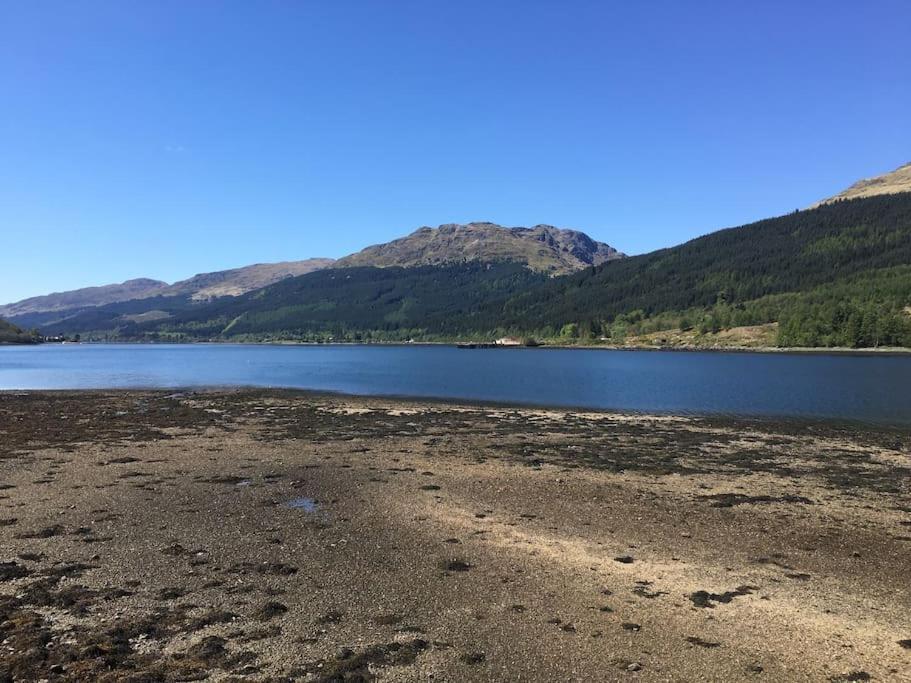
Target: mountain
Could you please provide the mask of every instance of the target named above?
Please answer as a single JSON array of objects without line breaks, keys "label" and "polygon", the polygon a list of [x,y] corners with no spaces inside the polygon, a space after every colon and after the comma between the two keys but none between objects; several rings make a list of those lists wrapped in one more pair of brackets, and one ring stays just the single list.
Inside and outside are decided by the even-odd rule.
[{"label": "mountain", "polygon": [[[329,268],[285,280],[237,297],[223,297],[208,303],[194,303],[174,297],[111,304],[41,329],[48,333],[80,333],[134,340],[366,340],[419,340],[490,339],[510,334],[578,344],[605,337],[617,345],[629,338],[676,330],[710,340],[741,337],[724,331],[757,326],[783,346],[911,346],[911,192],[841,201],[709,234],[683,244],[644,255],[615,259],[561,277],[535,271],[513,262],[469,260],[438,265]],[[164,316],[153,320],[137,315],[139,305],[160,307]]]},{"label": "mountain", "polygon": [[207,300],[225,296],[238,296],[245,293],[271,284],[290,277],[301,275],[331,266],[335,260],[327,258],[312,258],[306,260],[252,265],[235,269],[199,274],[189,279],[174,283],[163,292],[164,296],[187,295],[194,301]]},{"label": "mountain", "polygon": [[617,250],[606,244],[594,241],[582,232],[541,225],[530,228],[507,228],[491,223],[472,223],[467,225],[443,225],[437,228],[421,228],[410,235],[387,243],[373,246],[339,260],[316,258],[300,261],[253,265],[235,269],[199,274],[191,278],[171,284],[155,280],[139,279],[116,285],[93,287],[32,298],[0,307],[0,314],[21,325],[46,329],[83,328],[91,321],[105,329],[123,322],[134,323],[167,319],[177,310],[223,297],[237,297],[283,280],[331,267],[373,266],[378,267],[436,265],[470,261],[487,263],[502,262],[520,263],[533,271],[561,275],[623,257]]},{"label": "mountain", "polygon": [[[151,279],[136,279],[117,284],[86,288],[30,298],[0,307],[0,316],[5,316],[28,326],[61,320],[89,309],[117,303],[142,300],[147,301],[161,297],[185,297],[193,301],[204,301],[223,296],[237,296],[287,278],[305,274],[331,265],[334,260],[325,258],[313,258],[308,260],[253,265],[234,269],[200,274],[173,284]],[[148,311],[156,310],[147,307]]]},{"label": "mountain", "polygon": [[63,311],[91,306],[98,306],[116,302],[144,298],[162,293],[168,286],[166,282],[141,278],[117,284],[90,287],[29,298],[15,303],[0,306],[0,316],[8,317],[19,316],[30,313]]},{"label": "mountain", "polygon": [[845,199],[853,199],[888,194],[911,192],[911,163],[908,163],[891,172],[871,178],[858,181],[843,191],[827,199],[821,201],[817,205],[823,204]]},{"label": "mountain", "polygon": [[593,240],[582,232],[545,225],[538,225],[531,228],[519,227],[509,228],[486,222],[464,224],[445,224],[436,228],[422,227],[405,237],[386,243],[372,246],[337,261],[335,267],[366,266],[383,267],[398,266],[403,267],[433,265],[466,261],[496,262],[501,261],[520,263],[535,271],[558,275],[574,272],[592,265],[598,265],[625,256],[611,246]]},{"label": "mountain", "polygon": [[[157,280],[137,279],[114,285],[87,288],[32,298],[0,307],[0,314],[26,325],[55,323],[91,308],[123,302],[164,297],[186,297],[197,303],[227,296],[235,297],[285,279],[330,267],[373,266],[377,267],[435,265],[467,261],[520,263],[535,271],[561,275],[624,257],[610,245],[594,241],[582,232],[543,225],[509,228],[490,223],[471,223],[466,225],[446,224],[437,228],[423,227],[405,237],[383,244],[375,245],[336,261],[325,258],[266,264],[257,264],[240,268],[201,274],[170,285]],[[159,308],[148,308],[144,311],[131,307],[132,315],[159,316]]]}]

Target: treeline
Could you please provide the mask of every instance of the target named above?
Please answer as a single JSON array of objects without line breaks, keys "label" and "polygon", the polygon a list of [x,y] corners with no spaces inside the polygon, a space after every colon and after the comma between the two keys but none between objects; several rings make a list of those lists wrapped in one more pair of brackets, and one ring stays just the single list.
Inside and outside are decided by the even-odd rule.
[{"label": "treeline", "polygon": [[785,347],[843,347],[856,348],[897,347],[911,347],[911,317],[907,312],[888,302],[867,302],[863,304],[834,302],[829,306],[802,306],[788,312],[779,323],[778,344]]},{"label": "treeline", "polygon": [[779,323],[777,345],[784,347],[834,347],[861,348],[885,346],[911,346],[911,265],[862,273],[806,291],[772,295],[745,302],[729,303],[722,297],[711,307],[690,309],[683,311],[666,311],[648,317],[641,309],[620,315],[613,319],[579,325],[582,337],[587,330],[600,330],[600,335],[620,344],[628,337],[669,330],[694,331],[699,334],[710,334],[737,327]]}]

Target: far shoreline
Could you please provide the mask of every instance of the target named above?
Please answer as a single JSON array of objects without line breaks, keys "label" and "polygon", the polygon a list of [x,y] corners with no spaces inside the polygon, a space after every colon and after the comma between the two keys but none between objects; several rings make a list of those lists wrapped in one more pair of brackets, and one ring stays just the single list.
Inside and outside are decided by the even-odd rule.
[{"label": "far shoreline", "polygon": [[64,345],[68,346],[137,345],[158,346],[209,345],[313,347],[337,346],[342,347],[407,347],[422,346],[459,348],[463,344],[484,344],[477,348],[460,348],[467,351],[488,350],[547,350],[657,352],[696,353],[733,353],[798,355],[879,356],[911,356],[911,348],[897,347],[852,348],[848,347],[785,347],[763,346],[713,346],[703,347],[691,345],[667,346],[640,345],[574,344],[497,345],[490,342],[462,341],[378,341],[374,342],[346,341],[315,342],[288,340],[262,341],[206,340],[158,341],[142,340],[84,340],[80,341],[0,344],[9,347],[24,347]]}]

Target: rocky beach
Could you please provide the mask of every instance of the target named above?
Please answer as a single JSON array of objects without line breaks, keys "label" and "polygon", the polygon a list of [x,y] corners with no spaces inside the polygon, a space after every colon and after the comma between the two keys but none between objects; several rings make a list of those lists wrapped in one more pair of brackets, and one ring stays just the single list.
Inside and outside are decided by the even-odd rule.
[{"label": "rocky beach", "polygon": [[911,681],[911,432],[896,429],[818,422],[605,413],[257,390],[191,391],[0,392],[0,681],[298,681],[571,681]]}]

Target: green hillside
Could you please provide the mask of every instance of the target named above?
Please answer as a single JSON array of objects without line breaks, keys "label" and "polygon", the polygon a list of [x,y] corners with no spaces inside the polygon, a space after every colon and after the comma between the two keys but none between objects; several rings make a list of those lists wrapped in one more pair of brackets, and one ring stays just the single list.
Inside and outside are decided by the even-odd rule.
[{"label": "green hillside", "polygon": [[519,294],[508,301],[503,312],[504,324],[540,329],[567,323],[577,324],[577,336],[615,336],[678,326],[700,326],[705,330],[780,321],[783,346],[854,346],[911,345],[906,307],[911,303],[911,193],[895,195],[838,202],[741,227],[719,231],[672,248],[615,262],[555,281],[537,291]]},{"label": "green hillside", "polygon": [[360,267],[322,270],[286,280],[242,296],[201,303],[173,296],[144,302],[141,309],[155,314],[142,313],[130,302],[103,306],[61,321],[43,323],[43,330],[50,333],[78,333],[133,339],[237,339],[436,340],[492,337],[511,334],[586,344],[604,338],[613,343],[660,330],[691,330],[693,335],[711,335],[729,328],[778,323],[777,342],[784,346],[911,346],[911,193],[836,202],[708,235],[675,247],[610,262],[561,277],[547,277],[510,262],[473,262],[404,268]]},{"label": "green hillside", "polygon": [[[283,281],[240,297],[228,297],[204,304],[180,297],[162,297],[141,302],[123,302],[95,308],[62,320],[53,319],[36,323],[48,334],[81,334],[85,337],[164,340],[181,338],[198,339],[366,339],[389,340],[471,337],[500,325],[498,309],[515,293],[540,287],[548,281],[548,277],[511,262],[492,263],[470,262],[410,268],[390,267],[353,267],[320,271]],[[159,315],[149,321],[145,312],[151,304]]]},{"label": "green hillside", "polygon": [[13,324],[0,318],[0,344],[25,343],[33,343],[37,341],[37,335],[25,331]]}]

